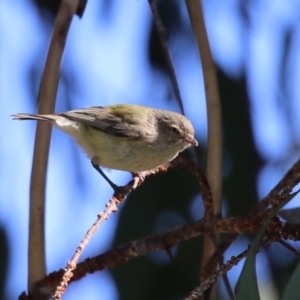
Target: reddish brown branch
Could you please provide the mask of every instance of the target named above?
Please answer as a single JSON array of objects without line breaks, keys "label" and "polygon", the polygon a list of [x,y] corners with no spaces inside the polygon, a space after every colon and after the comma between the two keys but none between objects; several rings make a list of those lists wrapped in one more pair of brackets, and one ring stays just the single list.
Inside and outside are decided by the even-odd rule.
[{"label": "reddish brown branch", "polygon": [[[121,263],[127,262],[132,258],[140,256],[159,250],[169,248],[183,241],[208,232],[212,230],[217,233],[250,233],[255,234],[260,228],[262,220],[256,220],[250,221],[245,218],[228,218],[230,219],[215,220],[213,228],[209,228],[206,221],[203,219],[165,232],[160,234],[132,242],[116,248],[94,258],[85,260],[84,262],[78,264],[71,281],[75,281],[80,279],[88,274],[107,268],[112,268]],[[203,283],[197,290],[202,292],[213,284],[221,276],[238,263],[245,253],[232,258],[206,279]],[[267,230],[269,236],[271,234],[270,230],[280,227],[282,235],[277,237],[277,239],[288,236],[293,240],[300,240],[300,228],[300,224],[289,226],[289,224],[275,221],[271,223]],[[39,287],[49,290],[54,290],[63,275],[63,270],[52,273],[39,283]],[[24,293],[22,299],[30,299]],[[270,242],[268,239],[265,239],[264,245]],[[295,232],[293,235],[291,231]]]},{"label": "reddish brown branch", "polygon": [[[56,288],[56,290],[53,296],[54,299],[61,299],[62,294],[64,293],[67,287],[69,282],[73,276],[73,272],[77,265],[78,260],[93,235],[99,228],[102,223],[108,219],[111,214],[117,211],[117,207],[120,203],[124,201],[128,194],[142,183],[141,177],[137,174],[135,174],[133,180],[123,187],[124,193],[118,193],[116,192],[106,205],[105,210],[98,215],[97,219],[88,231],[80,243],[71,259],[67,264],[62,277],[59,284]],[[158,172],[163,172],[167,170],[167,167],[163,166],[154,170],[146,172],[142,172],[144,177],[154,174]]]},{"label": "reddish brown branch", "polygon": [[201,189],[203,201],[204,201],[205,213],[205,217],[208,219],[213,219],[214,217],[213,210],[213,206],[212,195],[207,179],[203,173],[194,163],[190,162],[179,156],[174,160],[170,163],[170,167],[182,167],[187,169],[190,173],[194,175],[197,180],[198,184]]},{"label": "reddish brown branch", "polygon": [[[266,209],[270,204],[274,207],[286,199],[293,189],[300,181],[300,160],[298,160],[290,169],[274,188],[270,192],[262,201],[258,203],[254,210],[249,213],[249,218],[255,217],[265,219],[269,212]],[[216,267],[221,255],[227,250],[238,235],[237,234],[233,234],[225,240],[208,262],[205,267],[205,271],[209,272]],[[300,232],[299,234],[292,224],[287,223],[283,223],[284,229],[282,233],[284,239],[299,240]],[[269,236],[275,233],[282,229],[277,228],[279,230],[274,229]],[[298,225],[295,226],[298,227]]]},{"label": "reddish brown branch", "polygon": [[[93,258],[84,261],[78,264],[74,272],[71,282],[81,279],[87,274],[102,270],[106,268],[115,268],[118,264],[127,262],[136,257],[142,256],[160,250],[164,250],[180,243],[181,242],[212,231],[216,233],[232,233],[255,234],[259,231],[263,220],[256,219],[251,221],[247,218],[229,218],[227,219],[215,220],[209,224],[203,219],[167,231],[157,235],[151,236],[125,244]],[[294,234],[291,233],[291,228],[284,223],[275,221],[275,226],[273,221],[267,229],[268,236],[271,234],[270,229],[276,230],[279,226],[281,229],[281,236],[277,236],[276,241],[288,235],[293,240],[300,239],[300,235],[296,235],[300,230],[300,224],[292,226]],[[60,280],[63,274],[63,270],[52,273],[38,284],[53,290]],[[227,262],[225,269],[220,268],[222,273],[232,263],[232,262]],[[271,240],[265,239],[265,243],[270,243]],[[239,262],[235,259],[230,259],[235,263]]]},{"label": "reddish brown branch", "polygon": [[220,277],[227,273],[232,267],[238,264],[241,260],[247,256],[249,249],[247,249],[241,253],[237,256],[233,256],[230,260],[220,266],[219,270],[216,270],[214,273],[207,277],[207,279],[199,286],[192,291],[189,296],[184,299],[186,300],[193,300],[200,299],[204,291],[213,286],[218,279]]},{"label": "reddish brown branch", "polygon": [[[99,214],[97,219],[90,229],[88,231],[83,239],[77,248],[73,256],[66,266],[64,273],[60,282],[56,289],[53,297],[56,299],[61,299],[62,294],[64,293],[69,282],[73,276],[73,272],[77,265],[78,260],[88,243],[92,236],[97,230],[104,221],[108,219],[111,214],[112,213],[117,211],[117,205],[124,201],[128,194],[142,183],[141,177],[137,174],[133,177],[133,180],[123,187],[124,193],[115,193],[106,205],[106,208],[103,212]],[[199,169],[194,165],[188,162],[181,157],[177,157],[177,158],[167,166],[161,166],[156,169],[151,171],[143,172],[143,177],[147,177],[153,174],[161,172],[166,172],[168,168],[181,167],[187,168],[191,173],[195,175],[198,180],[199,184],[205,192],[205,198],[203,195],[203,199],[206,199],[205,204],[207,215],[212,215],[212,205],[207,204],[211,199],[209,187],[207,181],[205,177]]]},{"label": "reddish brown branch", "polygon": [[253,211],[253,212],[250,214],[255,215],[262,213],[268,206],[268,205],[277,206],[277,204],[287,198],[285,198],[300,181],[300,158],[288,171],[285,175],[279,182],[271,191],[257,206]]},{"label": "reddish brown branch", "polygon": [[[85,261],[76,265],[79,255],[83,250],[89,239],[92,234],[87,234],[87,240],[84,239],[78,250],[79,252],[75,254],[75,264],[70,263],[71,268],[76,266],[76,270],[72,270],[72,276],[67,277],[73,281],[78,280],[87,274],[92,273],[107,268],[115,267],[117,264],[127,262],[132,258],[144,255],[159,250],[169,249],[173,246],[181,242],[206,233],[255,234],[260,230],[261,226],[271,210],[267,210],[258,216],[254,217],[253,215],[241,218],[229,218],[219,219],[215,217],[209,218],[205,215],[201,220],[181,226],[154,236],[149,237],[129,243],[114,249],[96,257]],[[281,222],[279,218],[275,217],[266,230],[265,237],[263,241],[264,245],[283,239],[300,240],[300,224],[292,224]],[[169,166],[163,166],[153,171],[143,173],[144,177],[160,172],[165,172],[170,168],[184,167],[189,169],[196,177],[201,188],[202,186],[203,198],[206,203],[206,210],[211,209],[211,197],[210,190],[205,177],[195,166],[178,156]],[[233,258],[210,276],[206,278],[201,287],[199,287],[201,291],[215,282],[219,276],[224,274],[235,264],[239,261],[239,255],[237,258]],[[111,201],[115,202],[115,205],[108,205],[107,209],[113,212],[118,204],[122,202],[130,191],[142,183],[140,176],[137,176],[123,188],[128,191],[125,195],[119,194],[114,196]],[[63,275],[63,271],[59,271],[51,274],[39,283],[38,286],[53,291]],[[226,242],[218,253],[223,253],[227,248],[230,243]],[[93,226],[90,230],[90,233],[94,233],[97,228]],[[105,214],[98,218],[107,219]],[[21,299],[29,299],[23,294]],[[295,184],[298,180],[289,180]],[[290,185],[289,190],[293,187]]]}]

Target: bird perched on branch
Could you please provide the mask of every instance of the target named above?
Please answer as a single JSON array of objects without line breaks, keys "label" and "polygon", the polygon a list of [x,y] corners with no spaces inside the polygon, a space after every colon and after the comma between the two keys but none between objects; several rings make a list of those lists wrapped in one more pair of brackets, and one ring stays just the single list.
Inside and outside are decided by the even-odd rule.
[{"label": "bird perched on branch", "polygon": [[115,191],[119,188],[103,172],[100,167],[104,167],[110,169],[122,170],[132,172],[139,172],[151,170],[174,159],[179,153],[191,145],[195,146],[199,145],[194,136],[195,132],[193,127],[189,119],[182,115],[171,111],[155,109],[143,106],[124,104],[118,104],[104,107],[93,107],[49,115],[21,113],[13,115],[13,118],[19,120],[38,120],[47,121],[59,129],[72,136],[83,149],[91,160],[93,166],[107,181]]}]

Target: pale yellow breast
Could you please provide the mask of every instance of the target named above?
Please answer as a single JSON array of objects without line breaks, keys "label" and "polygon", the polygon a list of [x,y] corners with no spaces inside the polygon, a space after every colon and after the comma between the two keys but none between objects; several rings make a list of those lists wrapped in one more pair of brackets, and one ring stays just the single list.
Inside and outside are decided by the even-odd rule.
[{"label": "pale yellow breast", "polygon": [[61,130],[74,137],[76,141],[84,150],[90,159],[98,156],[99,165],[111,169],[122,170],[132,172],[137,172],[150,170],[170,161],[181,151],[186,147],[183,145],[175,147],[171,147],[162,143],[154,143],[128,139],[121,139],[104,133],[99,130],[83,125],[75,121],[66,120],[63,122],[53,124]]}]

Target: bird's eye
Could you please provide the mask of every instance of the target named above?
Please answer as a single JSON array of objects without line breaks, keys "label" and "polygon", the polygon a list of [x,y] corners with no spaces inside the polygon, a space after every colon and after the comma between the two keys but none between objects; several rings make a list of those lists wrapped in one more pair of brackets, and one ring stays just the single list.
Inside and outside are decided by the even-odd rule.
[{"label": "bird's eye", "polygon": [[171,134],[179,134],[179,132],[178,128],[174,127],[170,127],[169,130]]}]

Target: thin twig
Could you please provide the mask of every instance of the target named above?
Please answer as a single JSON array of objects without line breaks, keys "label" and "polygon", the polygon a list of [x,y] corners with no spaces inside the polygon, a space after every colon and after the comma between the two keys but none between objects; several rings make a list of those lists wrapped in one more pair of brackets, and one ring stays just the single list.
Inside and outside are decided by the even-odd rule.
[{"label": "thin twig", "polygon": [[225,288],[227,292],[228,297],[232,300],[235,300],[235,296],[231,286],[230,283],[228,276],[228,275],[226,272],[223,276],[223,280]]},{"label": "thin twig", "polygon": [[194,175],[198,182],[198,184],[201,189],[205,210],[205,217],[208,221],[209,220],[214,218],[213,209],[213,202],[211,190],[208,181],[206,177],[199,167],[195,164],[192,162],[185,160],[183,157],[179,156],[171,162],[170,163],[170,167],[175,168],[179,167],[182,168],[186,168],[190,173]]},{"label": "thin twig", "polygon": [[208,274],[210,270],[211,270],[215,269],[218,263],[225,252],[230,246],[232,243],[238,236],[237,234],[231,234],[223,243],[218,246],[214,254],[210,259],[205,266],[205,268],[203,271],[204,274]]},{"label": "thin twig", "polygon": [[281,191],[287,192],[292,190],[300,181],[300,158],[287,172],[285,175],[278,183],[263,200],[259,202],[259,203],[251,213],[251,215],[256,215],[262,213],[268,206],[268,205],[272,204],[273,206],[276,205],[277,200],[276,199],[280,194]]},{"label": "thin twig", "polygon": [[116,197],[112,197],[109,201],[104,212],[100,213],[97,220],[87,232],[83,239],[80,243],[70,261],[68,261],[67,265],[64,272],[63,276],[59,284],[56,288],[56,290],[53,296],[54,299],[61,299],[62,294],[64,293],[67,287],[69,282],[73,275],[73,271],[76,267],[79,258],[92,236],[97,230],[104,221],[107,220],[110,214],[117,211],[117,206],[120,202]]},{"label": "thin twig", "polygon": [[300,252],[292,246],[285,241],[283,240],[279,240],[278,242],[284,247],[288,250],[292,252],[295,256],[300,257]]},{"label": "thin twig", "polygon": [[203,281],[200,286],[196,287],[190,294],[189,296],[184,299],[185,300],[193,300],[200,299],[200,298],[204,291],[205,291],[213,285],[218,279],[220,277],[227,273],[231,268],[239,263],[242,259],[246,257],[249,251],[249,248],[241,253],[237,256],[234,256],[228,261],[224,264],[220,266],[219,270],[216,271]]},{"label": "thin twig", "polygon": [[[51,127],[48,123],[38,122],[36,132],[30,188],[30,212],[28,262],[28,289],[33,295],[39,292],[33,291],[34,283],[44,277],[46,273],[44,233],[45,207],[45,197],[46,177],[51,131]],[[69,27],[73,16],[77,9],[79,1],[67,0],[62,1],[62,2],[55,21],[53,33],[44,70],[41,81],[38,100],[39,104],[39,113],[52,113],[54,110],[59,77],[60,64]]]},{"label": "thin twig", "polygon": [[164,27],[157,8],[156,4],[154,0],[148,0],[153,16],[154,23],[156,28],[159,39],[161,43],[161,44],[168,68],[170,76],[172,86],[173,86],[174,93],[178,103],[180,107],[181,113],[184,114],[184,110],[183,103],[175,72],[173,64],[170,55],[167,45],[166,38],[166,31]]},{"label": "thin twig", "polygon": [[[99,228],[102,223],[107,220],[112,213],[117,212],[117,206],[122,202],[123,202],[130,192],[135,189],[143,182],[139,174],[135,174],[132,181],[131,181],[121,189],[127,192],[122,193],[116,192],[106,205],[105,210],[98,215],[97,219],[88,231],[80,243],[71,259],[67,264],[62,278],[59,284],[56,288],[56,290],[53,296],[54,299],[61,299],[62,294],[64,293],[69,282],[73,276],[73,272],[77,265],[78,260],[93,235]],[[168,166],[161,166],[154,170],[143,172],[143,177],[147,177],[153,174],[160,172],[166,172]]]}]

